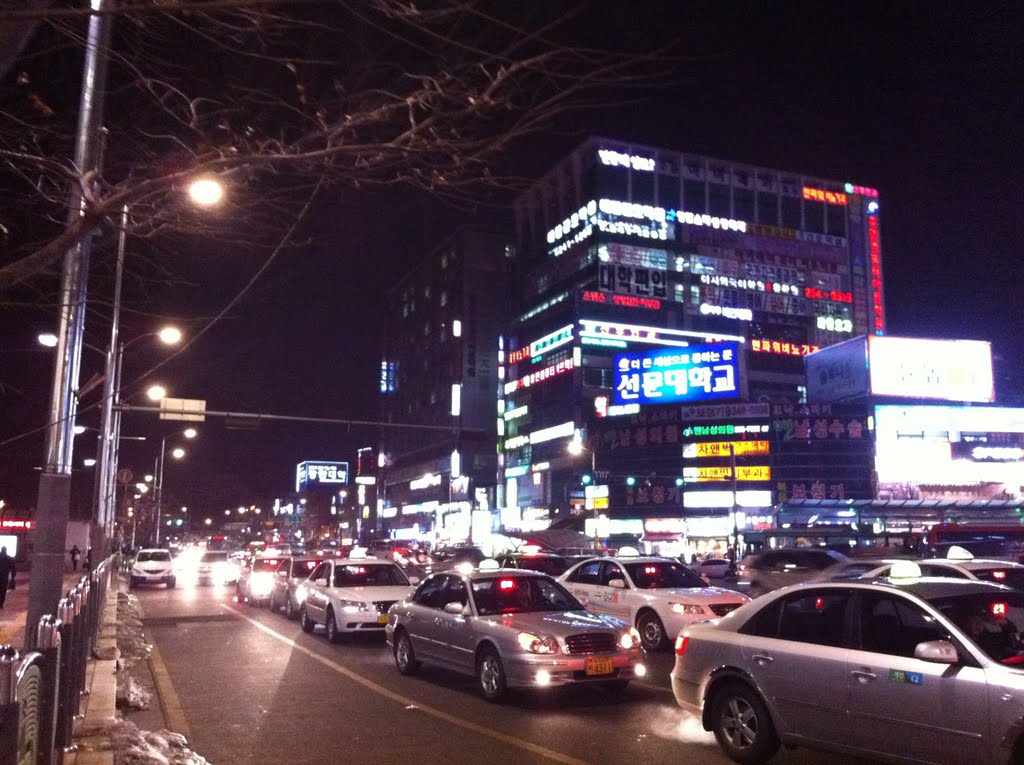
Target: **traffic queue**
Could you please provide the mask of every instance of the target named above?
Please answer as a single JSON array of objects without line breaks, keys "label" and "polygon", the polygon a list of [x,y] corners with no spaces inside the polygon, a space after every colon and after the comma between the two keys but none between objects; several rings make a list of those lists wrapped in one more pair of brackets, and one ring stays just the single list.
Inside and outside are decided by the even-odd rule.
[{"label": "traffic queue", "polygon": [[[618,555],[566,560],[546,553],[507,555],[498,560],[463,551],[411,566],[399,566],[394,550],[346,552],[345,557],[262,554],[242,563],[235,574],[212,568],[199,579],[234,583],[238,603],[267,606],[297,620],[308,634],[320,627],[331,643],[356,633],[383,633],[399,674],[413,675],[426,663],[474,677],[481,696],[491,702],[503,700],[510,690],[592,685],[615,695],[648,674],[648,652],[675,649],[670,681],[676,702],[713,733],[724,753],[738,763],[765,763],[784,745],[838,751],[864,757],[925,762],[1024,762],[1024,596],[1024,564],[977,558],[955,546],[943,560],[859,559],[813,551],[771,551],[742,560],[735,589],[709,586],[707,577],[673,559],[620,550]],[[142,550],[132,569],[132,583],[175,583],[161,555]]]}]

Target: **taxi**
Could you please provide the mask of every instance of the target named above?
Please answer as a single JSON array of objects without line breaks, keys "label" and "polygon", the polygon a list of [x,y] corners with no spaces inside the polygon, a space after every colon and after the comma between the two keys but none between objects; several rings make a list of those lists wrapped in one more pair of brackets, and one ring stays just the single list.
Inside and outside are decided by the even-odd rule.
[{"label": "taxi", "polygon": [[386,633],[399,673],[413,675],[424,662],[476,676],[481,694],[489,701],[500,701],[510,688],[543,689],[548,687],[593,684],[615,692],[624,690],[632,680],[646,676],[645,656],[636,630],[614,617],[586,612],[582,605],[549,575],[524,569],[503,569],[491,558],[476,568],[446,570],[429,575],[412,595],[391,607]]},{"label": "taxi", "polygon": [[311,634],[317,625],[324,625],[329,642],[338,642],[344,633],[383,632],[388,621],[388,610],[396,602],[409,595],[419,580],[415,577],[409,577],[395,562],[363,557],[322,560],[296,589],[296,599],[300,601],[299,618],[302,630]]},{"label": "taxi", "polygon": [[603,557],[582,561],[557,579],[589,610],[617,617],[638,630],[644,648],[649,651],[667,648],[671,637],[688,624],[722,617],[749,601],[747,596],[729,589],[708,586],[701,576],[688,569],[675,559],[643,556],[623,556],[618,557]]},{"label": "taxi", "polygon": [[819,581],[790,586],[764,595],[718,621],[689,626],[678,634],[671,683],[677,703],[713,732],[725,754],[739,763],[766,762],[785,744],[878,759],[934,763],[1019,763],[1024,753],[1024,593],[1003,585],[974,579],[924,576],[918,563],[902,561],[892,565],[887,578]]},{"label": "taxi", "polygon": [[236,584],[236,602],[257,605],[268,603],[274,589],[275,573],[281,566],[284,558],[267,556],[257,556],[252,561],[250,565],[243,569]]}]

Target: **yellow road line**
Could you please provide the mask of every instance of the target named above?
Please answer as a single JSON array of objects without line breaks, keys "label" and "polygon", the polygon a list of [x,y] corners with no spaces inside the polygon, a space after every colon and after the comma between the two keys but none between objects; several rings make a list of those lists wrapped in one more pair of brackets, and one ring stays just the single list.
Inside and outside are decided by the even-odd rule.
[{"label": "yellow road line", "polygon": [[223,608],[232,612],[267,634],[339,673],[367,689],[406,707],[413,706],[418,711],[456,726],[566,765],[592,765],[586,761],[539,745],[518,737],[457,717],[437,708],[397,693],[299,644],[290,638],[241,613],[236,609],[221,603]]},{"label": "yellow road line", "polygon": [[[151,651],[149,658],[150,669],[163,712],[165,728],[181,734],[187,738],[191,739],[191,731],[178,696],[173,686],[169,672],[163,660],[155,641],[150,641]],[[136,598],[136,607],[140,621],[145,617],[140,599]]]}]

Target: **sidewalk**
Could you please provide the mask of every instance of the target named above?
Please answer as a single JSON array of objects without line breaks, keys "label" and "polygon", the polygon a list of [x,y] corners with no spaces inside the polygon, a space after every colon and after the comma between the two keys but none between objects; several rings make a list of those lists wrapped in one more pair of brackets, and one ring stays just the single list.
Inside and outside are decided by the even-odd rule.
[{"label": "sidewalk", "polygon": [[[28,572],[18,572],[16,579],[16,589],[8,591],[4,607],[0,611],[0,645],[10,644],[22,651],[24,646],[25,628],[29,590],[30,571]],[[88,573],[80,570],[76,572],[66,572],[64,576],[63,591],[65,592]]]}]

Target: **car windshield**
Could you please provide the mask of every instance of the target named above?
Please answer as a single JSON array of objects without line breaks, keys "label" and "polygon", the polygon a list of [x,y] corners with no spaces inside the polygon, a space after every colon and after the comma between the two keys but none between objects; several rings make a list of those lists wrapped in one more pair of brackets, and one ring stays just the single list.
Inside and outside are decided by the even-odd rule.
[{"label": "car windshield", "polygon": [[403,572],[395,565],[389,564],[387,565],[353,565],[337,566],[334,572],[333,587],[341,587],[385,586],[408,585],[409,581]]},{"label": "car windshield", "polygon": [[171,559],[170,553],[166,551],[139,551],[137,558],[137,562],[169,562]]},{"label": "car windshield", "polygon": [[265,571],[274,571],[279,567],[281,562],[280,559],[272,558],[258,558],[253,563],[252,569],[254,572]]},{"label": "car windshield", "polygon": [[227,553],[225,552],[213,551],[204,553],[200,561],[202,563],[208,563],[225,562],[227,559]]},{"label": "car windshield", "polygon": [[1024,642],[1021,637],[1021,632],[1024,628],[1024,594],[1005,591],[936,598],[931,600],[931,605],[946,616],[974,641],[979,648],[993,660],[1009,665],[1024,665]]},{"label": "car windshield", "polygon": [[472,592],[477,611],[482,616],[527,612],[583,610],[583,606],[566,590],[549,577],[533,576],[501,576],[493,578],[472,580]]},{"label": "car windshield", "polygon": [[667,561],[649,561],[626,564],[625,568],[636,587],[642,589],[677,588],[700,588],[706,586],[700,576],[678,563]]},{"label": "car windshield", "polygon": [[559,576],[568,569],[568,563],[563,558],[525,555],[520,557],[511,557],[502,561],[503,567],[523,569],[537,571],[553,576]]},{"label": "car windshield", "polygon": [[993,566],[989,568],[970,568],[971,573],[979,579],[1006,585],[1018,590],[1024,590],[1024,568],[1014,567],[1009,566],[1003,567]]}]

